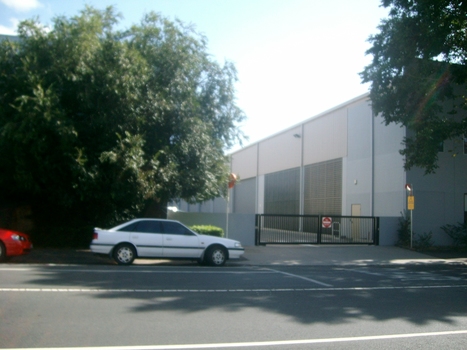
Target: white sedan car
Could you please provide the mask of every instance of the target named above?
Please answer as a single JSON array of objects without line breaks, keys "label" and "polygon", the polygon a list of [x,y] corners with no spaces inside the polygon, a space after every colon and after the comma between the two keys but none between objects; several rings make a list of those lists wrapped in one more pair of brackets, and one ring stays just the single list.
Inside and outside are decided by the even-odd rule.
[{"label": "white sedan car", "polygon": [[234,240],[199,234],[194,232],[179,222],[175,221],[159,219],[135,219],[107,230],[95,228],[92,241],[90,247],[91,251],[97,254],[105,254],[111,256],[119,265],[129,265],[137,258],[189,259],[196,260],[201,263],[205,263],[215,266],[223,266],[228,259],[237,259],[245,252],[240,242]]}]

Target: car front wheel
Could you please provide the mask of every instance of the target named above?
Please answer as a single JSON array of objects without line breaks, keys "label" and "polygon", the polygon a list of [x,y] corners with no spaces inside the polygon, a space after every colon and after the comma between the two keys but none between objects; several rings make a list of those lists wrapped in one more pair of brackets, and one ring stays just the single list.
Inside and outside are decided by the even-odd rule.
[{"label": "car front wheel", "polygon": [[227,259],[227,252],[225,248],[220,246],[209,247],[205,255],[205,259],[207,263],[213,266],[223,266],[225,263]]},{"label": "car front wheel", "polygon": [[132,264],[136,257],[136,253],[134,247],[129,244],[120,244],[114,249],[113,253],[113,257],[116,262],[120,265],[128,265]]}]

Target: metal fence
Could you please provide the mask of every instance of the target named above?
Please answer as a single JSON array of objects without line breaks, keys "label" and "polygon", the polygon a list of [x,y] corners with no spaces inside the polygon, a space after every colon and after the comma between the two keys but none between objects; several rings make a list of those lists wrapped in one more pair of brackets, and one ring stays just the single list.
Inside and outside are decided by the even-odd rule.
[{"label": "metal fence", "polygon": [[256,220],[255,245],[278,244],[360,244],[379,245],[379,218],[375,217],[323,215],[290,215],[256,214]]}]

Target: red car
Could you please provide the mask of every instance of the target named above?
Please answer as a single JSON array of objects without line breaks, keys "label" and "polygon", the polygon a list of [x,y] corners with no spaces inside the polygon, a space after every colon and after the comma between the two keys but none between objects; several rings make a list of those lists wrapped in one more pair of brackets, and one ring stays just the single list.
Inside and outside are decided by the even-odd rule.
[{"label": "red car", "polygon": [[0,227],[0,262],[5,261],[8,257],[20,255],[25,254],[30,252],[33,246],[28,235],[20,232],[12,231],[14,230],[2,229]]}]

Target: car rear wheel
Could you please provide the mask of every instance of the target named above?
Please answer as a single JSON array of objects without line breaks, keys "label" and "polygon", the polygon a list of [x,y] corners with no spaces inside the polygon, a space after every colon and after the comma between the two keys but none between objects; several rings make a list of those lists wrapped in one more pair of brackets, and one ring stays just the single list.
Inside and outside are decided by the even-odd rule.
[{"label": "car rear wheel", "polygon": [[209,248],[208,249],[206,253],[205,258],[205,259],[207,263],[213,266],[223,266],[225,263],[227,259],[227,252],[225,248],[220,246],[214,246]]},{"label": "car rear wheel", "polygon": [[133,246],[129,244],[120,244],[114,249],[113,253],[113,257],[116,262],[120,265],[128,265],[132,264],[136,257],[136,252]]},{"label": "car rear wheel", "polygon": [[0,240],[0,262],[6,261],[6,249],[4,244]]}]

